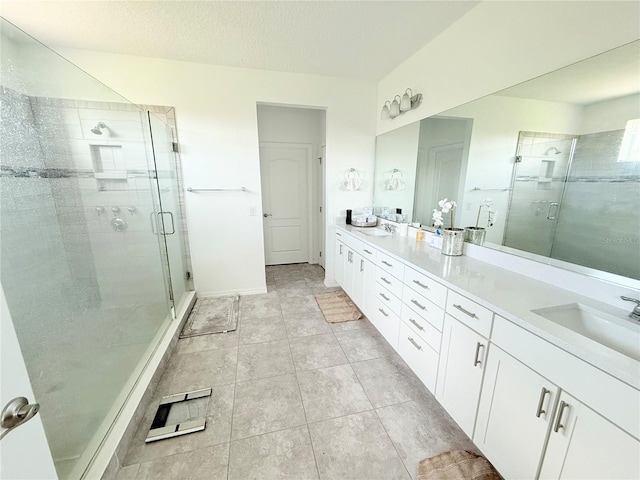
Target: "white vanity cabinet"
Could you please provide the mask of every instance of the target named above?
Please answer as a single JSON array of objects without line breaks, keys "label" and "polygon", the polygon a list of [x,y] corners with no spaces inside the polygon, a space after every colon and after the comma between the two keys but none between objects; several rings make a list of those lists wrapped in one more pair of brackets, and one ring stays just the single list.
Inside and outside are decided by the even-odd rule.
[{"label": "white vanity cabinet", "polygon": [[402,296],[403,284],[401,279],[404,271],[404,264],[379,251],[376,256],[376,265],[375,284],[373,287],[373,295],[375,299],[375,304],[373,314],[369,319],[395,350],[398,350],[399,337],[400,333],[400,317],[402,305]]},{"label": "white vanity cabinet", "polygon": [[640,442],[565,392],[562,392],[546,450],[540,475],[540,479],[579,479],[583,480],[610,479],[640,479]]},{"label": "white vanity cabinet", "polygon": [[399,339],[399,352],[402,357],[432,393],[435,393],[444,318],[444,313],[447,291],[445,287],[426,276],[406,266],[404,272],[404,287],[402,297],[402,305],[400,334]]},{"label": "white vanity cabinet", "polygon": [[[638,391],[506,320],[496,316],[492,343],[489,352],[473,441],[505,478],[537,478],[546,479],[640,479],[640,442],[624,430],[638,432],[638,412],[640,405]],[[586,402],[599,406],[599,413],[587,406]],[[564,388],[574,390],[570,395]]]},{"label": "white vanity cabinet", "polygon": [[488,338],[490,334],[493,316],[491,311],[449,289],[446,304],[446,309],[436,391],[436,397],[452,417],[469,437],[473,437],[473,433],[487,354]]},{"label": "white vanity cabinet", "polygon": [[337,231],[336,236],[334,263],[335,279],[339,286],[344,286],[344,272],[346,260],[346,248],[343,241],[342,242],[343,238],[346,234],[341,233]]},{"label": "white vanity cabinet", "polygon": [[496,346],[491,345],[485,370],[485,378],[478,413],[478,419],[473,439],[476,444],[506,479],[534,479],[536,475],[548,432],[554,417],[554,408],[558,395],[558,387],[547,380]]}]

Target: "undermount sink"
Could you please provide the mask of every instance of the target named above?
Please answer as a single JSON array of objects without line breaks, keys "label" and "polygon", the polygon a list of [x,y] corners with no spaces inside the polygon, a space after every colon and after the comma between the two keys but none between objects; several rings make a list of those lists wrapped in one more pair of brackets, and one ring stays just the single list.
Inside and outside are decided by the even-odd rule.
[{"label": "undermount sink", "polygon": [[357,232],[367,236],[388,236],[392,234],[390,233],[385,231],[377,228],[368,228],[370,229],[366,229],[358,230]]},{"label": "undermount sink", "polygon": [[531,310],[531,312],[548,319],[583,336],[595,341],[640,362],[640,326],[625,318],[620,318],[577,303]]}]

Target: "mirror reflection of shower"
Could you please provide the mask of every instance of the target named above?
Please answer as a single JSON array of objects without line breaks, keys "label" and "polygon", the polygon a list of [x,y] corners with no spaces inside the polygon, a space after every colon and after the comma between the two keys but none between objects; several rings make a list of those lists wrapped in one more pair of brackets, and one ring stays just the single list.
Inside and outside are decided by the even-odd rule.
[{"label": "mirror reflection of shower", "polygon": [[108,128],[104,122],[98,122],[95,127],[91,129],[91,132],[97,135],[102,135],[103,131],[102,133],[103,128],[108,130]]}]

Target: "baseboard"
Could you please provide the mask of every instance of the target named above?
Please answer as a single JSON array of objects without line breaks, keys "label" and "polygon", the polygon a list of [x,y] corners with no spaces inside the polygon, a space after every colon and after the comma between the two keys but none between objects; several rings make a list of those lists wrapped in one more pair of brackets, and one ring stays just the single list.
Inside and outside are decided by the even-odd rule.
[{"label": "baseboard", "polygon": [[247,295],[264,294],[268,293],[266,287],[259,287],[261,288],[238,290],[212,291],[208,292],[198,292],[198,298],[207,297],[214,297],[237,294],[242,295]]},{"label": "baseboard", "polygon": [[325,280],[324,283],[325,287],[338,287],[339,285],[335,280],[329,281]]}]

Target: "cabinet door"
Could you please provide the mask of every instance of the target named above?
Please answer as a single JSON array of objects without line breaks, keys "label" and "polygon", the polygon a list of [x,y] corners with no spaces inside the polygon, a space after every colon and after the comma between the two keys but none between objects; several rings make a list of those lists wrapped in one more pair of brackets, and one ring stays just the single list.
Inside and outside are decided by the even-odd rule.
[{"label": "cabinet door", "polygon": [[366,262],[359,253],[353,252],[353,261],[352,265],[353,269],[353,289],[352,287],[353,294],[351,298],[361,311],[363,310],[364,300],[365,265]]},{"label": "cabinet door", "polygon": [[354,253],[352,249],[345,245],[344,249],[345,253],[343,256],[344,258],[344,264],[343,271],[344,281],[343,288],[349,297],[353,299],[354,268]]},{"label": "cabinet door", "polygon": [[444,327],[436,391],[436,397],[462,429],[468,436],[472,438],[484,368],[484,358],[488,343],[486,339],[450,316],[446,315]]},{"label": "cabinet door", "polygon": [[345,245],[340,241],[336,239],[335,252],[334,265],[336,282],[342,287],[344,288],[344,268],[347,249]]},{"label": "cabinet door", "polygon": [[640,479],[640,442],[565,392],[562,392],[543,462],[540,479],[574,479],[578,480],[597,479]]},{"label": "cabinet door", "polygon": [[543,452],[548,430],[553,417],[553,409],[558,390],[556,386],[496,346],[492,343],[488,356],[475,433],[473,440],[504,477],[510,479],[535,479]]},{"label": "cabinet door", "polygon": [[363,307],[363,312],[367,318],[371,319],[376,311],[376,301],[375,297],[376,285],[376,265],[372,262],[363,257],[364,263],[364,270]]}]

